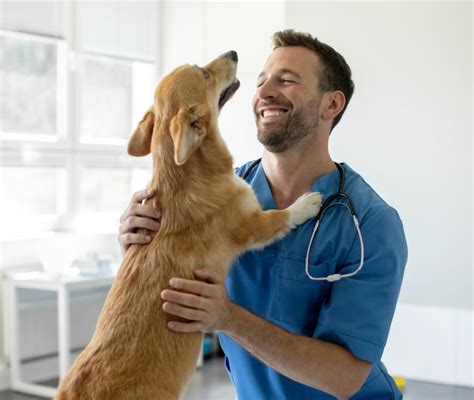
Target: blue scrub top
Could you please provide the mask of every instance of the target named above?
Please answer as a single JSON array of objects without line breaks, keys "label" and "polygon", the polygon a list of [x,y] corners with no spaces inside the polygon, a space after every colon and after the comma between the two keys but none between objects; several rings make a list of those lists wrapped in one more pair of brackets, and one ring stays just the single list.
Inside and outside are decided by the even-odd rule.
[{"label": "blue scrub top", "polygon": [[[230,299],[253,313],[290,332],[338,344],[350,351],[354,356],[372,363],[373,367],[364,385],[352,399],[401,399],[402,395],[382,363],[381,358],[398,298],[407,257],[407,247],[402,224],[397,212],[391,207],[353,170],[346,164],[342,164],[346,175],[345,190],[351,198],[359,219],[365,247],[365,261],[362,270],[354,276],[333,283],[309,280],[305,272],[305,260],[308,243],[314,226],[314,218],[299,226],[282,239],[262,249],[244,253],[233,263],[226,280],[226,288]],[[330,395],[289,379],[258,360],[228,336],[221,333],[219,337],[226,358],[225,363],[240,400],[311,399],[335,399]],[[360,243],[352,220],[345,206],[334,206],[325,212],[310,254],[310,273],[314,276],[325,276],[336,273],[346,274],[355,270],[360,262]],[[253,188],[263,210],[277,209],[261,162],[249,175],[246,180]],[[339,175],[336,169],[316,180],[312,187],[313,192],[321,192],[325,198],[336,192],[339,184]],[[237,174],[242,177],[251,163],[237,169]]]}]

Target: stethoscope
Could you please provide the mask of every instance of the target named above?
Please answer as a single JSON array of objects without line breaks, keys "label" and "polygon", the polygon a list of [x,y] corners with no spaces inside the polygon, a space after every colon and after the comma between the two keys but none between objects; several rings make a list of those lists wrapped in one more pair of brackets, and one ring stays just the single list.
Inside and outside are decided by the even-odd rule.
[{"label": "stethoscope", "polygon": [[[364,244],[362,235],[360,230],[359,223],[351,198],[344,190],[345,180],[345,172],[343,168],[340,164],[335,162],[339,175],[339,184],[337,192],[327,197],[323,203],[319,212],[315,219],[315,225],[307,248],[305,264],[305,272],[309,279],[317,281],[324,281],[333,282],[356,275],[362,268],[364,263]],[[334,274],[323,277],[316,277],[311,275],[309,271],[309,259],[311,248],[324,214],[329,208],[338,205],[345,206],[350,214],[359,237],[360,247],[360,264],[353,272],[345,274]],[[245,181],[249,175],[261,161],[261,159],[256,159],[248,168],[242,177]],[[341,200],[338,202],[334,202],[337,200]]]}]

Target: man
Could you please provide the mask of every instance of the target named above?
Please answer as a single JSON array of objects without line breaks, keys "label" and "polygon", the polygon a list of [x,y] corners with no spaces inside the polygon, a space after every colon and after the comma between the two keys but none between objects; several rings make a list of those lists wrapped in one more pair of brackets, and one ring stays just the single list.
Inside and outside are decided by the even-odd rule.
[{"label": "man", "polygon": [[[229,373],[235,385],[239,399],[247,400],[268,399],[401,399],[401,394],[380,360],[385,345],[400,289],[407,256],[406,243],[401,222],[396,211],[385,203],[355,171],[343,163],[345,179],[343,190],[349,194],[360,222],[360,228],[365,244],[363,248],[351,216],[344,205],[339,204],[326,210],[306,264],[306,254],[315,221],[304,223],[284,238],[261,250],[244,253],[232,266],[225,284],[207,268],[195,270],[196,281],[171,279],[171,288],[163,291],[164,311],[190,322],[170,322],[169,329],[181,332],[218,330]],[[337,192],[341,177],[329,154],[328,143],[331,131],[339,121],[353,93],[351,72],[343,57],[330,47],[309,35],[289,30],[275,33],[273,40],[274,48],[258,78],[253,104],[259,140],[265,147],[261,162],[252,168],[249,163],[236,170],[254,189],[263,209],[286,208],[306,191],[321,191],[325,197]],[[148,194],[141,192],[136,194],[122,217],[119,240],[124,251],[130,243],[145,243],[147,239],[132,232],[139,226],[156,231],[159,227],[156,211],[140,203]],[[309,277],[323,277],[334,274],[351,275],[334,282],[313,280]],[[363,268],[358,270],[362,253]]]}]

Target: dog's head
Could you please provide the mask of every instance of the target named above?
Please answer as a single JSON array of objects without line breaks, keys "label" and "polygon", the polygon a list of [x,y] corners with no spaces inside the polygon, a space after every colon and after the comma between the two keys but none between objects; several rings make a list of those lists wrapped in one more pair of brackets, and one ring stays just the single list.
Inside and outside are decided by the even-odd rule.
[{"label": "dog's head", "polygon": [[160,129],[161,132],[169,133],[173,142],[174,160],[177,165],[183,165],[208,136],[218,134],[217,125],[217,117],[220,110],[236,91],[240,84],[236,77],[238,57],[236,51],[229,51],[203,67],[195,65],[186,65],[179,67],[162,79],[156,91],[154,104],[146,113],[133,134],[128,144],[128,154],[135,156],[144,156],[157,150],[159,128],[161,124],[166,124],[168,129]]}]

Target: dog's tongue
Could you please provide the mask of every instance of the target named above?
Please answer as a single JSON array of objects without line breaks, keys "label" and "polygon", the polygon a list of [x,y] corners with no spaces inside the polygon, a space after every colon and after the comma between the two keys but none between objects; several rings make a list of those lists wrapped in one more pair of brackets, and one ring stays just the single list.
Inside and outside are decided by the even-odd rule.
[{"label": "dog's tongue", "polygon": [[225,104],[233,95],[238,89],[240,86],[240,82],[237,78],[233,83],[222,92],[219,99],[219,108],[222,108]]}]

